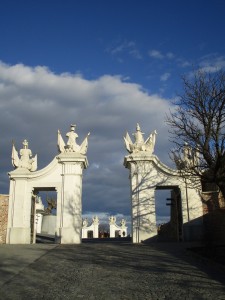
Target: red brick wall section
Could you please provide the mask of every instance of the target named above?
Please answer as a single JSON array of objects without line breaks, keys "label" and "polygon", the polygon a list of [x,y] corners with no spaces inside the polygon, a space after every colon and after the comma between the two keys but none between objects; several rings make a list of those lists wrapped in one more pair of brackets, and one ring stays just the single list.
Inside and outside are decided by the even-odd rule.
[{"label": "red brick wall section", "polygon": [[8,204],[9,196],[7,195],[0,194],[0,244],[5,244],[6,242],[6,232],[7,228],[8,214]]}]

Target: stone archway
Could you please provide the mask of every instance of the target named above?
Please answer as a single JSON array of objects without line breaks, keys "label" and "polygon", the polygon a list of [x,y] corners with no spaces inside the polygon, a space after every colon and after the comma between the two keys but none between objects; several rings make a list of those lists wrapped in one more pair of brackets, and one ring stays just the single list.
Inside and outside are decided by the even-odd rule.
[{"label": "stone archway", "polygon": [[75,142],[78,136],[75,132],[75,125],[71,125],[71,130],[67,133],[68,141],[66,145],[59,131],[58,134],[58,146],[60,154],[56,156],[48,166],[36,172],[37,157],[32,158],[32,154],[30,149],[28,149],[28,142],[25,140],[23,144],[25,146],[20,151],[20,158],[13,144],[12,160],[15,170],[9,173],[10,182],[8,222],[6,243],[11,244],[27,244],[31,243],[31,218],[32,198],[37,190],[46,190],[51,189],[57,191],[57,203],[56,238],[57,242],[66,244],[69,243],[81,243],[82,215],[82,205],[81,201],[82,195],[82,179],[83,169],[86,169],[88,165],[86,154],[88,143],[88,135],[80,146]]},{"label": "stone archway", "polygon": [[155,190],[160,187],[168,187],[172,189],[175,187],[180,190],[181,204],[181,208],[183,224],[183,228],[182,232],[184,240],[188,240],[193,238],[192,232],[195,232],[195,238],[201,238],[202,222],[202,203],[199,191],[190,185],[181,177],[179,172],[170,168],[165,165],[153,154],[156,136],[156,131],[152,132],[145,142],[139,124],[137,124],[136,133],[133,134],[135,138],[135,142],[133,143],[128,133],[126,135],[124,139],[129,155],[124,158],[124,166],[129,169],[130,173],[131,198],[132,208],[132,235],[133,243],[139,243],[153,238],[157,236],[156,218],[155,211]]}]

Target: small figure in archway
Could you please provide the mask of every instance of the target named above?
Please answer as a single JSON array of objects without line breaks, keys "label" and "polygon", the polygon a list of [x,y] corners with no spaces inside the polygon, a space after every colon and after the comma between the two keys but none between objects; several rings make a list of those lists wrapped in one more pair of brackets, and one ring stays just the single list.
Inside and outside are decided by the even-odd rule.
[{"label": "small figure in archway", "polygon": [[53,209],[56,209],[57,205],[57,201],[53,199],[46,199],[48,204],[48,206],[45,210],[46,215],[47,214],[51,214]]}]

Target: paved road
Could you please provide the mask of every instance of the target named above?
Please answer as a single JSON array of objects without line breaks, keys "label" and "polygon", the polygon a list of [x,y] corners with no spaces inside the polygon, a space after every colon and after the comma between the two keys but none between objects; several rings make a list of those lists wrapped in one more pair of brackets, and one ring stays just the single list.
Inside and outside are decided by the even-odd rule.
[{"label": "paved road", "polygon": [[0,246],[0,261],[1,265],[0,272],[0,299],[55,299],[118,300],[122,299],[137,300],[186,299],[225,299],[225,275],[223,270],[192,256],[189,252],[185,251],[182,244],[165,244],[161,243],[148,245],[134,245],[127,243],[84,243],[80,245],[26,245],[22,246],[4,245]]}]

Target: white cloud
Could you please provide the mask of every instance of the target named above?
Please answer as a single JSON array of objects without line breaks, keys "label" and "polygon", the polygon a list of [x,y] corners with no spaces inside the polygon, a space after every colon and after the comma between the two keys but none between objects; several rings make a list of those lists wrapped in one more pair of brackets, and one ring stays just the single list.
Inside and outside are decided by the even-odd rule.
[{"label": "white cloud", "polygon": [[225,67],[225,56],[219,56],[216,54],[212,54],[202,57],[199,64],[200,68],[202,71],[211,72],[213,73],[219,71],[217,70],[224,69]]},{"label": "white cloud", "polygon": [[167,72],[163,74],[160,76],[160,81],[166,81],[170,78],[171,74]]},{"label": "white cloud", "polygon": [[169,111],[170,104],[168,100],[156,95],[150,95],[145,92],[140,85],[125,81],[119,76],[105,75],[94,80],[87,80],[79,74],[54,74],[48,68],[40,66],[33,68],[21,64],[10,66],[0,62],[0,106],[1,112],[0,125],[1,131],[0,136],[1,162],[0,193],[7,193],[9,186],[7,174],[12,169],[11,162],[11,139],[15,141],[17,149],[21,149],[23,139],[27,138],[32,152],[38,154],[38,168],[42,168],[51,161],[57,153],[57,130],[59,129],[64,137],[71,123],[77,124],[77,130],[79,137],[76,142],[80,143],[88,132],[91,132],[87,154],[90,166],[84,173],[83,196],[83,211],[106,211],[114,213],[130,214],[130,193],[128,175],[128,170],[123,167],[123,158],[127,154],[123,142],[123,136],[127,130],[131,133],[135,131],[136,123],[139,122],[146,136],[154,129],[158,131],[155,153],[161,158],[163,162],[167,163],[169,146],[167,128],[164,123],[165,113]]},{"label": "white cloud", "polygon": [[166,57],[170,59],[172,59],[176,56],[171,52],[167,52],[169,53],[166,53]]},{"label": "white cloud", "polygon": [[150,57],[157,59],[174,59],[175,57],[175,55],[171,52],[169,52],[165,53],[165,54],[158,50],[154,49],[152,51],[151,49],[148,53]]},{"label": "white cloud", "polygon": [[163,59],[164,57],[164,56],[160,51],[156,50],[150,50],[149,52],[149,56],[153,58],[159,59]]},{"label": "white cloud", "polygon": [[[115,46],[114,45],[107,48],[107,52],[111,53],[112,55],[116,56],[124,54],[128,54],[132,57],[139,60],[140,59],[142,59],[142,56],[140,52],[137,47],[136,43],[132,41],[129,41],[125,40],[122,42],[117,42]],[[120,61],[123,62],[123,59],[119,58]]]},{"label": "white cloud", "polygon": [[183,59],[177,59],[178,65],[178,66],[184,68],[192,66],[190,65],[192,64],[188,61]]}]

